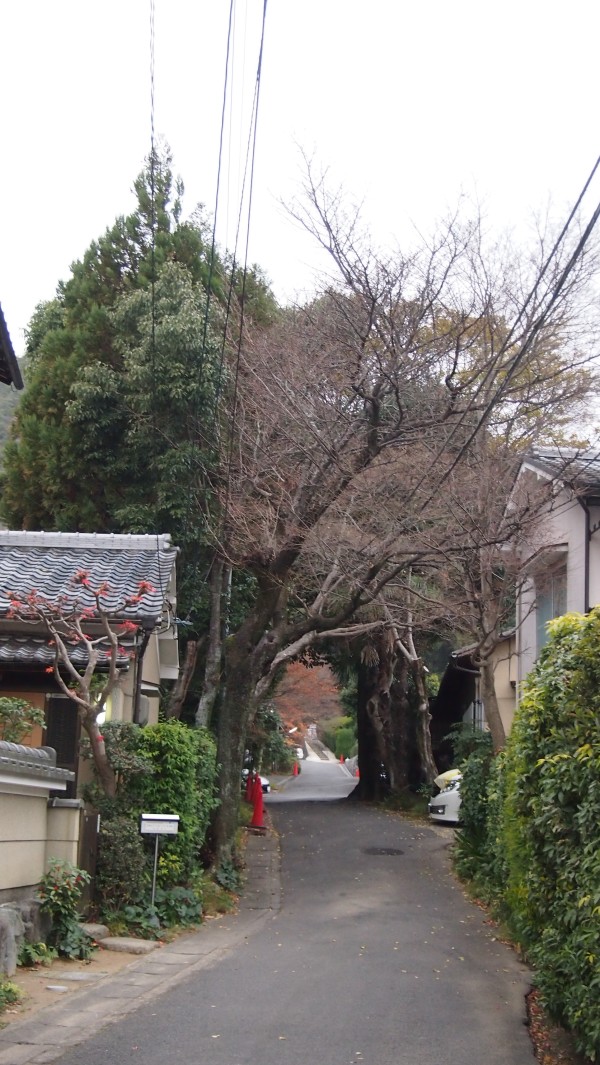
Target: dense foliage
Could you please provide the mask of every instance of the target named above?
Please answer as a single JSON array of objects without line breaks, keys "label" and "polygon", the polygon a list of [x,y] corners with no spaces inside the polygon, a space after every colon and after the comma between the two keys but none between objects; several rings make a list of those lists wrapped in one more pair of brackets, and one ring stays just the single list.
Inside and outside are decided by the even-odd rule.
[{"label": "dense foliage", "polygon": [[[600,607],[586,616],[569,614],[550,622],[550,637],[536,666],[528,678],[505,753],[496,762],[477,813],[464,807],[465,828],[458,846],[459,869],[475,878],[479,890],[497,905],[533,965],[544,1002],[552,1014],[574,1032],[581,1050],[594,1061],[600,1053],[600,758]],[[468,766],[464,791],[468,795]]]},{"label": "dense foliage", "polygon": [[182,220],[182,182],[174,180],[169,152],[155,152],[135,182],[136,208],[128,217],[120,217],[71,267],[70,276],[59,285],[55,299],[37,307],[27,333],[28,379],[3,455],[2,515],[9,527],[82,532],[168,532],[181,551],[177,566],[180,614],[197,633],[206,627],[205,578],[213,544],[207,544],[206,520],[212,509],[211,477],[221,445],[219,400],[229,394],[225,356],[239,316],[239,302],[243,288],[245,323],[268,324],[276,314],[275,300],[257,267],[244,274],[213,247],[210,230],[201,209],[189,220]]},{"label": "dense foliage", "polygon": [[97,880],[101,909],[114,913],[125,907],[139,904],[149,893],[153,853],[139,835],[139,815],[143,812],[178,814],[181,819],[177,837],[161,842],[158,875],[159,885],[168,890],[191,883],[201,868],[200,857],[211,813],[215,806],[216,746],[213,736],[205,729],[191,729],[176,720],[142,728],[130,723],[106,723],[103,732],[108,758],[117,778],[117,794],[109,800],[94,783],[87,788],[86,797],[101,811]]},{"label": "dense foliage", "polygon": [[43,726],[45,721],[44,709],[33,707],[27,700],[16,697],[0,697],[0,739],[10,742],[19,743],[29,734],[34,726]]},{"label": "dense foliage", "polygon": [[291,769],[295,754],[285,741],[283,720],[271,702],[262,705],[258,710],[255,718],[247,734],[247,755],[245,761],[259,770],[263,768],[266,772],[275,770],[286,771]]},{"label": "dense foliage", "polygon": [[141,751],[157,770],[151,775],[143,775],[141,782],[141,801],[145,812],[178,814],[180,818],[178,835],[161,842],[158,875],[160,885],[165,886],[187,883],[198,864],[200,847],[202,843],[199,813],[199,799],[196,787],[198,752],[195,732],[176,720],[147,727],[141,733]]}]

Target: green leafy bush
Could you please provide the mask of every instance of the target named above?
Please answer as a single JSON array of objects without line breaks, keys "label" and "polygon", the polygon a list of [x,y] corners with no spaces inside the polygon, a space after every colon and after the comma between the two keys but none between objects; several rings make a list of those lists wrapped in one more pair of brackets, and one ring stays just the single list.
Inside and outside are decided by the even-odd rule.
[{"label": "green leafy bush", "polygon": [[338,756],[351,757],[357,753],[356,726],[355,721],[349,716],[341,716],[329,720],[322,730],[322,741],[327,748],[334,752]]},{"label": "green leafy bush", "polygon": [[34,726],[43,726],[45,721],[44,710],[33,706],[25,700],[15,697],[0,697],[0,739],[8,742],[19,743],[30,733]]},{"label": "green leafy bush", "polygon": [[40,910],[50,916],[52,924],[48,939],[49,946],[54,947],[59,955],[74,959],[88,960],[95,948],[92,938],[84,931],[79,922],[78,905],[84,885],[90,881],[89,874],[66,861],[51,859],[49,863],[49,870],[42,879],[38,888],[38,895],[41,900]]},{"label": "green leafy bush", "polygon": [[8,1007],[20,1001],[22,997],[22,993],[19,987],[12,982],[0,976],[0,1013]]},{"label": "green leafy bush", "polygon": [[177,720],[172,720],[141,729],[140,753],[155,767],[155,774],[142,777],[140,792],[145,812],[178,814],[180,818],[178,835],[160,843],[162,862],[159,866],[159,883],[162,888],[187,882],[198,867],[201,836],[197,782],[198,747],[195,732]]},{"label": "green leafy bush", "polygon": [[[106,796],[94,775],[94,780],[84,788],[84,798],[98,810],[102,818],[109,818],[128,814],[136,820],[141,810],[140,781],[146,776],[156,772],[149,758],[143,754],[143,730],[139,725],[128,722],[107,722],[101,727],[109,763],[115,774],[116,784],[116,794],[114,798]],[[82,737],[80,747],[82,756],[93,764],[90,741],[86,737]]]},{"label": "green leafy bush", "polygon": [[176,887],[169,890],[157,889],[155,899],[155,904],[160,923],[165,927],[194,925],[200,923],[202,916],[202,906],[200,897],[193,888],[181,887]]},{"label": "green leafy bush", "polygon": [[573,1032],[580,1050],[593,1061],[600,1055],[600,801],[600,607],[585,616],[570,613],[549,623],[550,637],[533,671],[527,678],[505,751],[489,764],[472,754],[465,764],[461,810],[466,824],[457,842],[456,861],[459,872],[473,879],[477,888],[501,910],[501,915],[534,967],[543,1002],[553,1016]]},{"label": "green leafy bush", "polygon": [[335,744],[334,753],[339,758],[343,757],[346,758],[351,757],[356,745],[356,737],[353,728],[339,728],[335,734]]},{"label": "green leafy bush", "polygon": [[450,737],[453,747],[455,764],[463,774],[460,791],[461,799],[461,828],[457,834],[455,853],[456,866],[460,874],[472,878],[476,876],[487,853],[488,810],[487,795],[493,758],[493,746],[490,733],[468,726],[461,726],[451,731]]},{"label": "green leafy bush", "polygon": [[58,956],[58,952],[52,947],[43,942],[31,943],[27,942],[23,942],[20,947],[18,955],[18,965],[22,967],[32,967],[40,965],[47,966]]},{"label": "green leafy bush", "polygon": [[570,613],[549,624],[550,637],[534,670],[528,677],[506,750],[506,793],[501,828],[508,873],[506,896],[513,918],[514,927],[536,969],[540,991],[550,1012],[574,1031],[580,1049],[594,1060],[600,1053],[600,721],[600,608],[585,617]]},{"label": "green leafy bush", "polygon": [[138,903],[148,889],[150,876],[147,858],[137,822],[126,816],[120,816],[101,821],[98,843],[96,886],[100,896],[102,912],[118,910],[127,905]]},{"label": "green leafy bush", "polygon": [[95,781],[86,790],[86,797],[101,813],[101,823],[96,883],[101,913],[114,915],[127,906],[139,906],[148,894],[154,851],[139,835],[139,816],[141,812],[176,813],[181,817],[178,836],[167,840],[161,839],[158,866],[158,883],[165,888],[188,883],[198,867],[200,850],[205,838],[211,814],[218,802],[216,795],[216,742],[207,729],[191,729],[178,721],[169,721],[144,728],[130,723],[112,722],[102,726],[108,757],[117,779],[117,796],[108,799]]}]

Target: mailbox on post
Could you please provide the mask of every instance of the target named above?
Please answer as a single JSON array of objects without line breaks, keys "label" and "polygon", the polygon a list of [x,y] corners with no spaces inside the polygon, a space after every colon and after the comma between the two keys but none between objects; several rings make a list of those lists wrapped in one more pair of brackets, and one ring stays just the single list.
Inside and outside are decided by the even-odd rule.
[{"label": "mailbox on post", "polygon": [[140,816],[140,830],[141,834],[156,835],[176,835],[178,831],[180,815],[164,814],[144,814],[143,812]]},{"label": "mailbox on post", "polygon": [[179,815],[171,814],[145,814],[143,812],[140,816],[140,833],[143,835],[153,835],[155,838],[155,845],[154,864],[151,903],[154,907],[155,899],[158,856],[159,838],[162,835],[174,836],[178,834],[179,823],[180,819]]}]

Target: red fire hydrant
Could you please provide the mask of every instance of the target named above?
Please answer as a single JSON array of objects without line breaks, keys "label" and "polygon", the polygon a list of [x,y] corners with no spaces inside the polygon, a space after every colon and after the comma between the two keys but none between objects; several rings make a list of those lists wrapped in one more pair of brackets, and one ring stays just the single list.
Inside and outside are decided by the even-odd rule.
[{"label": "red fire hydrant", "polygon": [[298,764],[295,760],[293,766],[293,776],[298,776],[299,770]]}]

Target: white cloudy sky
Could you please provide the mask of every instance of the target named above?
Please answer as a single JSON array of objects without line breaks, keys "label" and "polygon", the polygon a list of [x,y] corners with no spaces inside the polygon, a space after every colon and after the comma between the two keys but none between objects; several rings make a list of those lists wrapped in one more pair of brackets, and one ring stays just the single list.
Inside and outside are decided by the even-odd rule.
[{"label": "white cloudy sky", "polygon": [[[412,223],[425,228],[463,193],[479,199],[491,226],[511,226],[525,235],[527,218],[552,204],[561,218],[576,197],[599,152],[597,52],[600,10],[591,0],[507,0],[501,5],[472,0],[295,0],[268,0],[250,254],[264,267],[281,299],[309,289],[319,257],[279,204],[291,200],[301,183],[299,144],[359,201],[378,241],[404,240]],[[2,132],[0,298],[17,353],[22,352],[26,325],[37,302],[51,296],[71,264],[116,216],[132,208],[131,185],[150,146],[150,0],[0,0]],[[155,0],[155,129],[169,143],[186,186],[185,209],[190,212],[198,201],[214,206],[229,0]],[[263,0],[237,0],[234,39],[232,128],[224,174],[220,237],[228,241],[237,207],[240,159],[244,151]],[[589,199],[600,199],[600,178]]]}]

